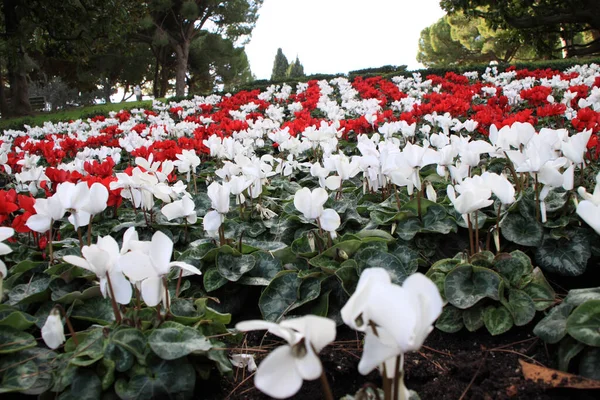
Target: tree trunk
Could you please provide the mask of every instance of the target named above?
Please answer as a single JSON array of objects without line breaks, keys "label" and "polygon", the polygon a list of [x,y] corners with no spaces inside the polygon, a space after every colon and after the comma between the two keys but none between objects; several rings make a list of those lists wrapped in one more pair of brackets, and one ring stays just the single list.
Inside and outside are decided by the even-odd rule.
[{"label": "tree trunk", "polygon": [[176,96],[181,97],[185,96],[186,81],[186,77],[188,62],[189,54],[190,42],[191,41],[187,40],[182,43],[175,45],[176,59]]},{"label": "tree trunk", "polygon": [[156,62],[154,74],[153,85],[153,94],[154,98],[159,98],[159,77],[160,77],[159,73],[160,69],[160,65],[158,55],[156,58]]},{"label": "tree trunk", "polygon": [[19,116],[31,114],[31,107],[29,101],[27,74],[25,67],[25,52],[19,30],[20,20],[16,11],[18,3],[18,0],[4,0],[4,17],[6,32],[8,39],[7,47],[9,51],[7,59],[7,64],[8,78],[10,87],[11,103],[8,114]]},{"label": "tree trunk", "polygon": [[161,73],[160,86],[159,97],[162,98],[166,97],[167,92],[169,85],[169,68],[165,65],[163,64],[161,68]]},{"label": "tree trunk", "polygon": [[108,104],[112,103],[111,102],[111,98],[110,100],[112,86],[111,85],[109,78],[105,78],[104,84],[103,87],[103,91],[105,99],[105,103]]},{"label": "tree trunk", "polygon": [[6,97],[4,87],[4,80],[2,72],[2,63],[0,60],[0,115],[1,113],[2,117],[6,117],[9,114],[8,105],[6,101]]}]

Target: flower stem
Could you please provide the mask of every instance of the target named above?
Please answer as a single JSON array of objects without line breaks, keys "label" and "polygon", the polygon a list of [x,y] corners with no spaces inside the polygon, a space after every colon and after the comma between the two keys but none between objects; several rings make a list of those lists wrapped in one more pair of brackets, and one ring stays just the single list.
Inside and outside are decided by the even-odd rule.
[{"label": "flower stem", "polygon": [[422,216],[421,207],[421,190],[418,190],[417,193],[417,205],[418,217],[420,220]]},{"label": "flower stem", "polygon": [[48,244],[49,250],[49,265],[52,265],[54,260],[53,259],[54,255],[53,254],[53,231],[54,221],[52,218],[50,223],[49,238]]},{"label": "flower stem", "polygon": [[76,229],[77,233],[80,247],[80,251],[81,250],[83,246],[83,242],[82,233],[79,227]]},{"label": "flower stem", "polygon": [[404,392],[402,383],[404,379],[403,360],[404,357],[403,352],[396,357],[394,381],[393,384],[393,400],[404,400]]},{"label": "flower stem", "polygon": [[474,249],[473,230],[472,223],[471,221],[470,214],[467,214],[468,229],[469,233],[470,251],[470,253],[471,257],[474,253]]},{"label": "flower stem", "polygon": [[179,295],[181,283],[182,281],[183,269],[180,268],[180,271],[176,288],[176,292],[175,297],[178,297]]},{"label": "flower stem", "polygon": [[106,274],[107,281],[109,288],[110,297],[111,303],[115,317],[117,323],[120,324],[122,320],[120,312],[115,299],[113,288],[110,277],[109,273]]},{"label": "flower stem", "polygon": [[[499,235],[500,230],[499,223],[501,215],[502,203],[500,203],[498,207],[496,222],[496,230],[498,233]],[[501,251],[500,250],[498,247],[497,252]],[[499,238],[498,241],[499,243]]]},{"label": "flower stem", "polygon": [[536,214],[536,220],[539,221],[540,221],[540,203],[538,187],[539,183],[538,182],[538,175],[536,172],[535,177],[535,184],[534,188],[535,194]]},{"label": "flower stem", "polygon": [[164,275],[162,279],[165,290],[165,297],[166,309],[165,318],[169,315],[170,311],[170,302],[168,288],[168,284],[166,276],[165,277]]},{"label": "flower stem", "polygon": [[[91,245],[92,227],[92,221],[93,217],[94,216],[90,217],[90,221],[88,225],[87,234],[87,245],[89,246]],[[116,207],[115,205],[115,209],[116,211]]]},{"label": "flower stem", "polygon": [[479,234],[478,214],[478,210],[476,210],[475,213],[475,225],[476,223],[475,232],[475,251],[478,253],[480,251]]},{"label": "flower stem", "polygon": [[219,228],[219,238],[220,246],[222,246],[226,244],[224,232],[224,227],[222,223],[221,226]]},{"label": "flower stem", "polygon": [[324,369],[323,368],[320,378],[321,383],[324,396],[325,400],[334,400],[334,397]]},{"label": "flower stem", "polygon": [[80,345],[79,344],[76,332],[75,331],[65,310],[62,305],[58,304],[55,306],[60,310],[62,314],[65,319],[67,327],[76,346]]}]

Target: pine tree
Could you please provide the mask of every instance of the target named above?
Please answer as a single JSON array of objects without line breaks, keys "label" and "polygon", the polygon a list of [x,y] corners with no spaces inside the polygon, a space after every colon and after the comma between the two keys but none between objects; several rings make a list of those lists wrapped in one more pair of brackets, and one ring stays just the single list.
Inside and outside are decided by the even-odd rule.
[{"label": "pine tree", "polygon": [[281,48],[278,48],[276,56],[274,62],[272,71],[271,80],[283,80],[286,78],[289,65],[288,61]]},{"label": "pine tree", "polygon": [[287,70],[287,77],[292,79],[297,78],[303,77],[305,76],[303,67],[297,55],[295,60],[289,66]]}]

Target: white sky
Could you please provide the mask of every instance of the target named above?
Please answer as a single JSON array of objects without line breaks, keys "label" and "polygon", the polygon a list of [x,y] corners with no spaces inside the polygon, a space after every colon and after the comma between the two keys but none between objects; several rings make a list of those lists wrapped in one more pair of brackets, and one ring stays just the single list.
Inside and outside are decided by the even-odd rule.
[{"label": "white sky", "polygon": [[270,79],[274,59],[278,48],[281,47],[290,64],[298,55],[306,74],[321,73],[345,73],[351,70],[388,65],[408,65],[410,70],[422,67],[416,60],[418,49],[418,41],[421,30],[435,22],[445,14],[439,7],[439,0],[265,0],[260,10],[260,14],[250,42],[246,47],[252,71],[258,79]]}]

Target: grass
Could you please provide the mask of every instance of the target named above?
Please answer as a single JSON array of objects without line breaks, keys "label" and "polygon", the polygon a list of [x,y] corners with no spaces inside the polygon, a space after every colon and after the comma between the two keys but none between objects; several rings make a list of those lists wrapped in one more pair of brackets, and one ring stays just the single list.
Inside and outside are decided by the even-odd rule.
[{"label": "grass", "polygon": [[41,126],[46,121],[57,122],[89,118],[94,115],[105,115],[112,111],[119,111],[123,109],[144,108],[150,108],[152,105],[152,100],[146,100],[144,101],[101,104],[52,112],[40,112],[29,116],[10,118],[0,118],[0,131],[6,129],[23,129],[23,125],[36,126]]}]

